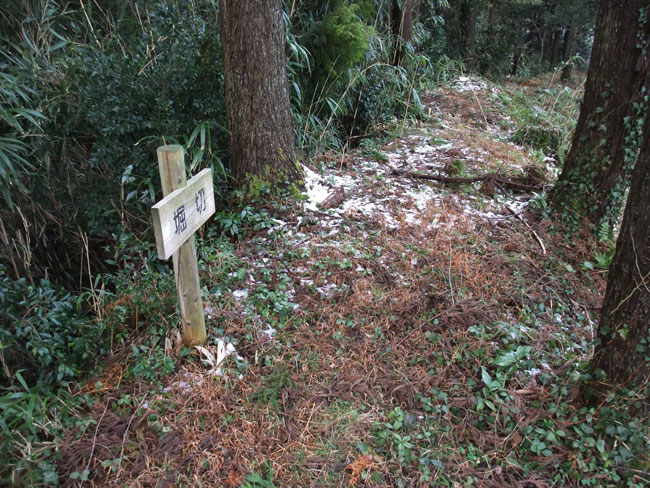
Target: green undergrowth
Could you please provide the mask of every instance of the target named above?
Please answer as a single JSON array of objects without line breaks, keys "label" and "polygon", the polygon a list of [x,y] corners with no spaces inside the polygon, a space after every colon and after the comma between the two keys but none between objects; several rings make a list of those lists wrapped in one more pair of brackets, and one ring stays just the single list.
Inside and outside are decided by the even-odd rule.
[{"label": "green undergrowth", "polygon": [[[342,215],[335,229],[302,211],[302,203],[288,195],[277,197],[263,188],[257,201],[246,201],[236,194],[198,237],[198,251],[209,351],[231,343],[238,352],[224,360],[224,373],[192,385],[191,395],[179,385],[182,373],[210,370],[216,366],[196,351],[181,346],[175,285],[170,265],[156,259],[153,244],[140,242],[127,232],[113,237],[118,246],[110,252],[115,274],[99,277],[84,297],[72,296],[46,283],[3,281],[3,293],[17,294],[7,309],[15,329],[2,330],[3,391],[0,395],[2,439],[2,483],[40,486],[111,479],[146,454],[154,477],[162,472],[175,476],[179,486],[227,482],[246,488],[269,488],[277,486],[350,486],[355,479],[362,486],[555,486],[639,487],[648,485],[648,423],[634,409],[639,393],[622,388],[598,406],[583,406],[577,399],[581,387],[590,377],[586,366],[596,325],[593,299],[609,254],[591,256],[568,251],[576,246],[544,231],[544,224],[529,220],[548,247],[543,257],[531,232],[515,219],[490,229],[490,237],[459,225],[418,239],[352,213]],[[77,427],[75,440],[93,438],[99,415],[92,406],[119,391],[107,409],[127,422],[146,403],[145,425],[155,433],[148,442],[173,434],[199,440],[197,458],[169,450],[159,457],[140,437],[147,429],[133,430],[122,453],[121,442],[96,452],[88,470],[88,452],[75,470],[61,479],[62,439]],[[532,118],[526,99],[502,99],[522,127]],[[366,140],[357,153],[381,163],[387,158],[379,141]],[[487,209],[491,201],[470,187],[455,194],[476,196],[471,205]],[[452,158],[446,171],[455,176],[467,173],[466,162]],[[388,185],[386,175],[366,175],[369,185]],[[531,140],[525,142],[543,151],[555,149]],[[12,362],[13,357],[29,358],[31,365]],[[432,145],[448,142],[431,133]],[[110,355],[116,361],[104,366],[99,360]],[[543,209],[545,196],[539,195],[534,204]],[[62,305],[44,308],[43,301]],[[233,462],[222,462],[226,451]]]},{"label": "green undergrowth", "polygon": [[[580,406],[575,400],[576,393],[589,376],[578,352],[585,347],[585,343],[575,343],[568,334],[557,332],[543,350],[535,350],[529,343],[537,325],[534,313],[527,317],[529,325],[501,323],[470,327],[468,332],[477,339],[497,344],[498,353],[492,356],[483,351],[471,349],[471,344],[457,344],[469,363],[480,357],[480,366],[462,383],[433,388],[418,393],[418,405],[410,412],[398,406],[384,412],[382,420],[374,425],[371,441],[358,446],[360,454],[377,453],[387,460],[390,477],[397,486],[406,486],[416,478],[426,486],[458,486],[459,480],[465,486],[480,486],[480,480],[519,482],[543,479],[557,486],[647,487],[648,450],[648,425],[642,416],[631,413],[628,402],[637,395],[629,391],[613,395],[598,408]],[[435,357],[423,359],[431,376],[445,363],[436,361]],[[583,317],[563,325],[570,327],[585,327]],[[426,336],[430,342],[437,342],[436,333]],[[541,388],[543,395],[534,394]]]},{"label": "green undergrowth", "polygon": [[570,148],[572,132],[577,119],[582,90],[558,84],[549,81],[547,86],[517,88],[498,92],[496,98],[502,104],[509,119],[505,119],[501,124],[511,131],[510,140],[518,144],[526,145],[541,151],[546,155],[555,157],[558,162],[563,162]]},{"label": "green undergrowth", "polygon": [[92,421],[79,414],[97,400],[80,393],[88,390],[100,392],[117,384],[99,377],[82,387],[88,378],[101,373],[104,361],[113,355],[125,366],[120,377],[131,382],[147,382],[155,388],[163,378],[175,369],[175,363],[166,352],[165,340],[173,336],[169,320],[176,312],[176,292],[173,277],[169,269],[153,257],[155,250],[148,244],[139,243],[131,236],[123,234],[110,262],[119,269],[114,275],[96,276],[93,288],[79,295],[74,295],[45,280],[33,284],[25,279],[15,280],[0,266],[0,356],[0,392],[2,444],[0,482],[14,485],[53,486],[59,481],[56,468],[57,448],[69,429]]}]

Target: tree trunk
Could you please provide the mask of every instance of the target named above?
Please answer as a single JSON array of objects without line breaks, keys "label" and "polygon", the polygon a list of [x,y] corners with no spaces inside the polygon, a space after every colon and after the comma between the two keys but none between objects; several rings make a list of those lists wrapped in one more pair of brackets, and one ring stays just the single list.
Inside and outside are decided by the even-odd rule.
[{"label": "tree trunk", "polygon": [[491,32],[494,24],[494,16],[496,8],[496,0],[490,0],[490,5],[488,13],[488,18],[487,22],[488,26],[488,31]]},{"label": "tree trunk", "polygon": [[[495,14],[496,8],[496,4],[495,0],[490,0],[490,5],[488,13],[487,24],[487,32],[486,34],[488,39],[492,39],[494,34]],[[491,62],[487,68],[486,74],[490,78],[492,73],[493,67],[494,62]]]},{"label": "tree trunk", "polygon": [[553,33],[552,40],[551,54],[550,63],[551,67],[555,66],[559,63],[560,59],[560,50],[563,38],[563,32],[560,30],[558,30]]},{"label": "tree trunk", "polygon": [[398,66],[401,62],[403,55],[403,44],[411,41],[413,33],[413,27],[419,14],[420,4],[420,0],[406,0],[402,9],[397,0],[393,0],[393,4],[391,16],[391,31],[395,40],[395,50],[393,60],[393,65]]},{"label": "tree trunk", "polygon": [[519,64],[521,53],[518,51],[513,54],[513,55],[510,72],[511,76],[517,76]]},{"label": "tree trunk", "polygon": [[576,36],[575,34],[576,28],[575,24],[570,24],[567,28],[564,35],[563,50],[562,59],[564,64],[563,65],[561,75],[561,80],[568,83],[571,79],[573,66],[573,58],[575,51],[575,42]]},{"label": "tree trunk", "polygon": [[464,0],[461,6],[461,15],[462,43],[464,51],[463,54],[465,59],[469,60],[473,57],[476,40],[476,32],[477,14],[475,10],[471,5],[470,0]]},{"label": "tree trunk", "polygon": [[[618,386],[639,387],[646,400],[650,399],[650,388],[647,382],[650,372],[650,231],[650,130],[646,130],[638,160],[632,176],[631,186],[613,261],[609,273],[606,293],[602,309],[596,349],[592,364],[593,369],[602,368],[606,374],[606,381],[592,386],[599,394],[596,400],[603,398],[609,390]],[[650,128],[650,107],[646,106],[647,113],[645,126]]]},{"label": "tree trunk", "polygon": [[266,184],[286,186],[300,178],[300,171],[296,161],[295,148],[286,66],[285,39],[281,0],[248,0],[244,2],[233,0],[221,0],[219,17],[224,58],[226,112],[230,133],[230,160],[237,185],[249,192],[259,191],[259,184]]},{"label": "tree trunk", "polygon": [[[642,122],[639,107],[642,98],[641,89],[648,73],[647,53],[639,47],[639,38],[646,40],[650,29],[650,22],[641,23],[639,12],[643,9],[649,10],[646,0],[603,0],[600,5],[592,54],[580,113],[571,148],[551,197],[556,206],[556,212],[568,212],[567,222],[575,229],[576,219],[587,219],[594,227],[606,222],[611,228],[619,217],[626,187],[637,155]],[[630,12],[634,12],[634,23],[630,21]]]},{"label": "tree trunk", "polygon": [[550,63],[552,47],[552,32],[548,31],[544,31],[540,36],[541,48],[541,55],[540,62],[545,61]]}]

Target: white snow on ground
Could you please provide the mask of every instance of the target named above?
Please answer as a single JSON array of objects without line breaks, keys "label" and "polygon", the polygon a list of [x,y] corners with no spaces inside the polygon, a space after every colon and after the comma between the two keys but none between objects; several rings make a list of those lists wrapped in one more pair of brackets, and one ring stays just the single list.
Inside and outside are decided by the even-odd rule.
[{"label": "white snow on ground", "polygon": [[[339,174],[322,176],[305,167],[307,194],[306,209],[324,214],[318,217],[321,225],[333,228],[327,234],[332,237],[338,233],[338,227],[343,218],[363,217],[380,221],[389,229],[398,229],[406,225],[421,225],[427,211],[442,208],[442,200],[448,190],[438,183],[411,179],[392,175],[393,168],[405,171],[437,171],[431,168],[435,165],[440,169],[442,165],[436,161],[436,154],[454,148],[453,142],[440,146],[430,146],[424,141],[428,138],[412,134],[407,139],[416,145],[414,149],[406,145],[387,154],[389,162],[382,164],[368,160],[355,160],[355,169]],[[458,210],[457,214],[488,220],[500,219],[513,217],[506,207],[519,214],[527,204],[527,200],[517,197],[498,195],[492,200],[469,195],[448,194],[447,198]],[[345,199],[339,207],[321,213],[318,206],[336,186],[345,190]],[[426,223],[428,228],[454,225],[455,218],[442,220],[435,218]],[[423,160],[427,165],[423,169]]]},{"label": "white snow on ground", "polygon": [[308,199],[305,203],[305,208],[316,212],[318,209],[317,205],[323,202],[327,197],[331,189],[323,183],[320,176],[309,168],[303,165],[304,177],[304,181],[307,192]]},{"label": "white snow on ground", "polygon": [[248,297],[249,293],[248,289],[239,289],[241,290],[236,290],[232,292],[234,297],[239,300],[244,299],[246,299]]},{"label": "white snow on ground", "polygon": [[460,76],[454,85],[455,89],[460,92],[482,90],[488,88],[488,84],[483,81],[464,76]]},{"label": "white snow on ground", "polygon": [[[452,137],[447,132],[443,139],[427,128],[411,128],[412,133],[404,135],[378,148],[387,157],[376,160],[357,153],[346,156],[345,165],[334,163],[325,166],[321,173],[303,165],[305,191],[304,213],[291,222],[276,220],[275,225],[262,240],[275,240],[279,234],[295,249],[304,249],[319,255],[319,249],[340,248],[351,226],[366,221],[389,230],[413,232],[424,236],[423,232],[441,228],[452,229],[461,224],[472,227],[476,225],[493,225],[504,219],[514,219],[528,204],[529,196],[505,195],[498,193],[492,198],[479,194],[480,183],[459,187],[392,174],[395,170],[428,174],[443,174],[446,163],[454,159],[465,160],[469,174],[479,174],[487,168],[495,168],[492,152],[453,135],[457,127],[441,113],[442,126],[451,129]],[[320,279],[309,269],[299,267],[290,271],[296,288],[307,288],[324,299],[330,299],[338,292],[344,291],[346,285],[340,285]],[[458,91],[483,90],[489,87],[486,82],[461,76],[454,86]],[[231,292],[238,301],[245,301],[258,282],[249,274],[242,288]],[[333,191],[343,188],[344,200],[337,208],[325,209],[319,207]],[[268,258],[261,251],[258,256],[241,258],[253,269],[262,269],[268,265]],[[526,161],[514,161],[509,158],[503,162],[503,170],[521,169]],[[273,327],[260,323],[259,334],[272,339],[277,332]],[[188,387],[193,378],[179,377],[176,386],[182,389]],[[290,301],[296,297],[296,289],[285,290]],[[209,370],[209,374],[221,374],[220,366],[214,366]],[[222,352],[237,354],[230,343]],[[356,272],[363,273],[367,270],[356,264]],[[396,272],[397,282],[403,284],[404,278]],[[523,152],[511,144],[513,152]],[[354,257],[360,257],[357,249]]]},{"label": "white snow on ground", "polygon": [[263,330],[262,333],[264,335],[271,339],[276,335],[277,331],[276,329],[269,325],[268,325],[267,329]]}]

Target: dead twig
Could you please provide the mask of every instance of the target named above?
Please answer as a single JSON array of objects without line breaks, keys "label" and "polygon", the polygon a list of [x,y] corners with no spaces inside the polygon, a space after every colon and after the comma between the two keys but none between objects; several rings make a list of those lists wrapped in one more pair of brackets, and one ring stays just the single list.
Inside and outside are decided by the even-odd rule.
[{"label": "dead twig", "polygon": [[483,181],[495,175],[492,173],[485,175],[474,177],[448,177],[437,175],[424,174],[416,172],[401,171],[393,168],[391,175],[396,176],[403,176],[411,178],[435,181],[450,184],[465,184]]},{"label": "dead twig", "polygon": [[144,403],[148,395],[149,394],[145,394],[142,399],[140,403],[133,413],[128,423],[123,436],[120,454],[118,460],[119,458],[119,464],[115,479],[119,479],[119,476],[121,472],[124,452],[126,440],[131,424],[137,413],[140,409]]},{"label": "dead twig", "polygon": [[540,246],[542,250],[542,255],[546,255],[546,250],[545,246],[543,242],[539,236],[525,220],[516,212],[511,208],[508,206],[506,206],[507,210],[511,212],[515,217],[525,224],[527,228],[531,231],[533,235],[536,239]]},{"label": "dead twig", "polygon": [[112,400],[112,398],[108,398],[103,412],[96,426],[95,432],[94,432],[91,450],[86,468],[85,470],[89,472],[90,467],[93,457],[96,445],[98,433],[99,428],[103,419]]}]

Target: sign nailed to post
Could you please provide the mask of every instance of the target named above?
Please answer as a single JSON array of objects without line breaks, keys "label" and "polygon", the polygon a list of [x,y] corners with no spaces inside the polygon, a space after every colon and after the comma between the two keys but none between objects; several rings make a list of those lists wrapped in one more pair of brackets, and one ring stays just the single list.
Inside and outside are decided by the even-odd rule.
[{"label": "sign nailed to post", "polygon": [[212,169],[204,169],[190,180],[185,187],[175,190],[152,207],[152,213],[159,259],[166,260],[215,213],[215,206],[212,175]]},{"label": "sign nailed to post", "polygon": [[183,147],[178,145],[166,145],[157,149],[158,162],[164,198],[152,207],[152,212],[157,246],[160,259],[166,259],[173,256],[173,265],[176,278],[184,343],[189,346],[203,344],[206,339],[206,332],[198,270],[197,257],[193,233],[215,212],[214,196],[211,169],[205,169],[186,183],[186,179]]}]

